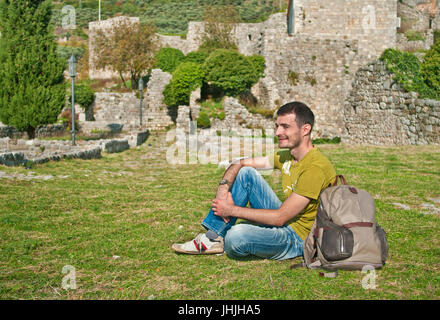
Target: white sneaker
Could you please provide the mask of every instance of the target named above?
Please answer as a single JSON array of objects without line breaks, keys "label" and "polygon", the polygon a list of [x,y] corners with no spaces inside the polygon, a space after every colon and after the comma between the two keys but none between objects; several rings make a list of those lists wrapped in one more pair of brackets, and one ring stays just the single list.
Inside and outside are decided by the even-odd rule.
[{"label": "white sneaker", "polygon": [[212,240],[207,237],[205,233],[201,233],[196,236],[196,238],[192,240],[182,244],[178,244],[176,243],[172,245],[172,249],[177,252],[185,254],[218,254],[224,252],[224,242],[222,237],[218,236],[216,239]]}]

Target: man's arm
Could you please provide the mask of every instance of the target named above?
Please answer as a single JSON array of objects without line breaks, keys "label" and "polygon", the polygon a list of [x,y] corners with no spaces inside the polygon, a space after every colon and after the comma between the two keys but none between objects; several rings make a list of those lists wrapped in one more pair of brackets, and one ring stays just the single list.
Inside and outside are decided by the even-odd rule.
[{"label": "man's arm", "polygon": [[218,189],[216,198],[221,199],[226,199],[229,190],[235,180],[238,173],[242,167],[248,166],[252,167],[256,169],[266,169],[271,167],[270,161],[268,157],[258,157],[254,158],[242,159],[233,162],[225,172],[223,178],[225,180],[229,183],[226,185],[220,185]]},{"label": "man's arm", "polygon": [[282,226],[303,211],[305,207],[309,204],[310,200],[309,198],[293,193],[286,199],[279,209],[274,210],[266,209],[257,209],[235,206],[231,195],[229,192],[226,199],[214,199],[212,205],[214,214],[222,217],[226,219],[230,217],[235,217],[244,219],[258,223],[274,226]]}]

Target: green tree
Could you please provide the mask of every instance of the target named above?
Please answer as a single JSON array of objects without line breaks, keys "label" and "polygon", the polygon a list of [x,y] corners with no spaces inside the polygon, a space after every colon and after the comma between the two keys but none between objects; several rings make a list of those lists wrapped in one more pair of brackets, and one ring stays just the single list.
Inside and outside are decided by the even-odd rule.
[{"label": "green tree", "polygon": [[204,72],[202,66],[192,62],[185,62],[180,64],[174,72],[171,80],[169,84],[165,87],[164,94],[164,101],[167,106],[171,106],[188,105],[191,92],[197,88],[202,86],[202,84],[204,77]]},{"label": "green tree", "polygon": [[255,68],[253,63],[260,65],[261,61],[254,58],[250,58],[241,54],[234,50],[217,49],[207,58],[204,64],[204,68],[206,73],[205,81],[212,86],[222,89],[225,95],[234,96],[246,91],[254,84],[257,82],[261,75],[262,67]]},{"label": "green tree", "polygon": [[52,8],[51,0],[36,0],[32,1],[20,0],[0,0],[0,28],[1,32],[0,67],[0,121],[21,130],[26,130],[30,138],[35,137],[35,130],[37,126],[56,122],[57,117],[64,105],[66,92],[63,74],[66,62],[58,57],[56,51],[56,44],[53,38],[53,30],[50,23]]},{"label": "green tree", "polygon": [[159,48],[158,40],[155,34],[155,26],[121,21],[108,30],[98,30],[94,39],[95,43],[95,52],[94,63],[96,68],[101,69],[109,68],[119,74],[122,84],[126,87],[126,81],[125,77],[129,76],[131,80],[131,88],[136,90],[139,78],[150,69],[154,64],[154,58]]},{"label": "green tree", "polygon": [[173,73],[180,63],[184,61],[185,56],[181,50],[173,48],[165,47],[159,50],[155,57],[155,68],[158,68],[165,72]]}]

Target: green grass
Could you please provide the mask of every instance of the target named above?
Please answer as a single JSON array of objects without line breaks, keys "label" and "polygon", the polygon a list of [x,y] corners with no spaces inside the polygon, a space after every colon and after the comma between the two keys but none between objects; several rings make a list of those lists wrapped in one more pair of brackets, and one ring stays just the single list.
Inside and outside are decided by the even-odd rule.
[{"label": "green grass", "polygon": [[[343,145],[322,145],[318,147],[333,161],[339,174],[344,174],[348,182],[370,192],[376,201],[378,221],[387,233],[390,248],[387,266],[377,271],[376,290],[364,290],[360,284],[364,275],[359,271],[341,271],[336,279],[318,277],[318,272],[305,269],[289,270],[292,261],[281,262],[264,260],[238,261],[229,259],[226,255],[216,256],[188,256],[175,254],[170,248],[172,243],[190,240],[196,234],[201,231],[200,222],[208,211],[222,173],[215,165],[186,165],[168,166],[165,157],[166,143],[156,135],[151,135],[145,145],[117,154],[104,154],[100,160],[66,160],[33,166],[34,175],[52,175],[54,179],[26,181],[0,178],[0,299],[146,299],[153,296],[157,299],[440,299],[440,270],[439,215],[424,215],[421,204],[440,197],[440,153],[437,146],[386,147],[357,147]],[[63,277],[62,268],[66,265],[75,266],[77,290],[64,290],[61,286]],[[265,177],[281,197],[280,174]],[[24,168],[0,166],[2,172],[29,174]],[[410,211],[394,208],[393,201],[411,206]]]}]

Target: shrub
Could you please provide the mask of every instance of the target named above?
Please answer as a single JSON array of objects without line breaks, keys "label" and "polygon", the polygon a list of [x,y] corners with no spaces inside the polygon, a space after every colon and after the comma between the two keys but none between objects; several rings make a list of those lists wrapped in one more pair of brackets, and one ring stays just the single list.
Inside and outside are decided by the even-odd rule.
[{"label": "shrub", "polygon": [[427,86],[434,92],[431,97],[439,99],[440,95],[440,44],[438,41],[426,54],[424,58],[424,62],[421,66],[421,74]]},{"label": "shrub", "polygon": [[395,75],[395,80],[407,91],[419,92],[421,98],[439,99],[440,97],[438,83],[439,85],[438,79],[440,72],[438,66],[440,62],[440,57],[438,53],[438,49],[435,47],[427,53],[424,64],[422,64],[415,55],[408,52],[404,52],[394,49],[388,49],[381,55],[380,59],[386,62],[386,68]]},{"label": "shrub", "polygon": [[161,48],[158,52],[155,57],[156,62],[154,67],[159,68],[163,71],[173,73],[179,65],[181,63],[185,60],[185,56],[182,51],[174,48]]},{"label": "shrub", "polygon": [[217,118],[221,120],[224,120],[226,115],[225,114],[223,104],[223,99],[210,99],[203,101],[200,103],[201,107],[201,111],[200,112],[206,113],[206,114],[210,119],[215,118]]},{"label": "shrub", "polygon": [[206,112],[202,111],[199,113],[199,117],[197,119],[197,126],[201,128],[208,128],[212,125],[211,124],[209,117]]},{"label": "shrub", "polygon": [[408,41],[424,41],[426,40],[420,32],[413,30],[409,30],[405,32],[405,37],[406,37]]},{"label": "shrub", "polygon": [[264,77],[265,63],[265,58],[262,56],[255,54],[253,55],[248,57],[249,60],[253,65],[257,73],[259,78],[262,77]]},{"label": "shrub", "polygon": [[[77,103],[85,110],[93,103],[95,98],[95,94],[93,90],[91,89],[90,84],[89,82],[83,82],[75,85],[75,103]],[[71,103],[71,93],[70,91],[69,100],[70,105]]]},{"label": "shrub", "polygon": [[313,139],[313,144],[337,144],[341,143],[341,138],[339,137],[336,137],[332,138],[321,138]]},{"label": "shrub", "polygon": [[200,50],[196,51],[190,52],[186,55],[185,60],[185,62],[193,62],[201,65],[202,64],[203,64],[209,55],[209,52],[204,50]]},{"label": "shrub", "polygon": [[202,66],[192,62],[184,62],[178,66],[176,70],[173,72],[173,76],[169,84],[165,87],[164,94],[164,101],[167,106],[189,105],[189,98],[192,91],[201,86],[204,78],[204,72]]},{"label": "shrub", "polygon": [[247,90],[258,81],[260,75],[249,58],[233,50],[221,49],[217,49],[206,59],[204,66],[206,73],[206,81],[211,85],[222,89],[225,95],[235,96]]}]

